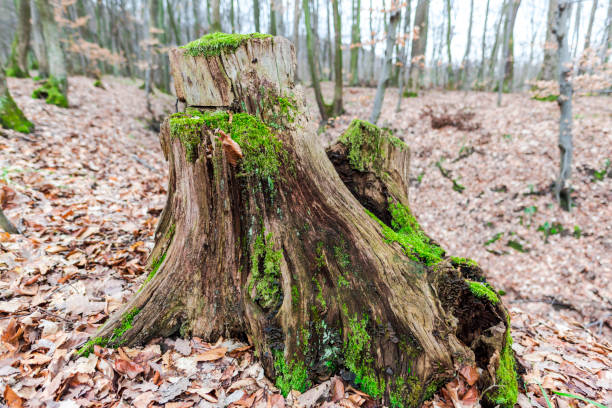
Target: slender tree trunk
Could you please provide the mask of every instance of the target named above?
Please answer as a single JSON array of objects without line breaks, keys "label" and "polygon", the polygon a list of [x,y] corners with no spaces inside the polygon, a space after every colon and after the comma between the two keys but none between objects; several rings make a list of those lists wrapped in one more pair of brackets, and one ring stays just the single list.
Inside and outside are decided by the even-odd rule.
[{"label": "slender tree trunk", "polygon": [[324,102],[319,79],[317,72],[314,50],[314,45],[313,32],[311,24],[309,0],[303,0],[303,6],[306,34],[307,57],[312,85],[315,94],[315,98],[321,118],[321,122],[326,122],[331,114],[330,109]]},{"label": "slender tree trunk", "polygon": [[572,137],[572,99],[573,89],[571,81],[572,67],[568,40],[569,32],[569,20],[571,12],[571,0],[559,0],[557,6],[555,16],[555,22],[553,26],[553,35],[557,42],[559,68],[558,66],[560,95],[559,94],[558,103],[560,108],[559,131],[560,166],[559,175],[555,183],[554,194],[561,207],[568,211],[571,209],[571,201],[570,190],[567,184],[571,176],[572,156],[573,152]]},{"label": "slender tree trunk", "polygon": [[376,56],[376,34],[374,30],[373,10],[373,5],[372,0],[370,0],[369,9],[369,17],[370,39],[371,43],[370,50],[369,82],[370,84],[374,83],[374,76]]},{"label": "slender tree trunk", "polygon": [[582,3],[578,1],[575,14],[574,30],[573,49],[571,53],[571,58],[576,59],[579,42],[580,26],[581,17]]},{"label": "slender tree trunk", "polygon": [[[67,107],[67,103],[68,84],[66,62],[64,52],[61,46],[61,37],[59,28],[55,20],[53,8],[48,0],[35,0],[41,23],[44,37],[49,65],[49,73],[50,77],[48,84],[57,89],[60,95],[43,95],[49,103]],[[48,99],[53,96],[54,101]]]},{"label": "slender tree trunk", "polygon": [[547,25],[546,37],[544,47],[544,56],[541,68],[537,78],[540,80],[553,80],[558,77],[558,73],[557,46],[553,33],[553,27],[555,23],[555,15],[557,7],[557,0],[549,0],[548,6]]},{"label": "slender tree trunk", "polygon": [[218,32],[222,31],[220,12],[220,0],[212,0],[211,6],[212,10],[211,31],[214,32]]},{"label": "slender tree trunk", "polygon": [[395,111],[400,113],[401,107],[401,102],[403,97],[404,85],[404,78],[406,70],[406,65],[408,62],[406,61],[408,53],[409,35],[411,28],[410,19],[411,21],[411,0],[407,0],[406,5],[404,19],[403,31],[404,39],[400,54],[399,61],[400,67],[398,75],[398,96]]},{"label": "slender tree trunk", "polygon": [[253,7],[254,17],[255,31],[257,32],[261,32],[260,23],[260,9],[259,0],[253,0]]},{"label": "slender tree trunk", "polygon": [[360,21],[361,5],[361,0],[351,0],[352,10],[351,40],[350,59],[350,70],[351,80],[350,82],[351,86],[355,86],[359,83],[358,63],[361,46],[360,31],[361,19]]},{"label": "slender tree trunk", "polygon": [[425,56],[427,44],[429,4],[429,0],[418,0],[416,8],[414,25],[415,35],[412,40],[411,55],[411,59],[409,73],[410,83],[409,87],[412,89],[420,88],[423,84],[423,76],[425,68]]},{"label": "slender tree trunk", "polygon": [[460,69],[459,80],[462,88],[465,89],[468,87],[470,70],[470,55],[472,39],[472,30],[473,18],[474,4],[474,0],[470,0],[470,13],[468,29],[468,33],[466,49]]},{"label": "slender tree trunk", "polygon": [[512,0],[512,4],[508,20],[505,22],[508,26],[508,44],[506,49],[504,73],[504,83],[503,92],[512,92],[514,85],[514,37],[513,35],[516,18],[521,1],[522,0]]},{"label": "slender tree trunk", "polygon": [[176,24],[174,8],[171,4],[169,0],[167,0],[166,5],[166,7],[168,11],[168,16],[171,28],[172,28],[174,34],[175,40],[175,44],[180,45],[183,43],[178,25]]},{"label": "slender tree trunk", "polygon": [[272,35],[276,36],[277,34],[276,12],[276,0],[270,0],[270,22],[269,33]]},{"label": "slender tree trunk", "polygon": [[504,25],[504,35],[503,44],[502,57],[499,64],[499,69],[497,89],[497,107],[501,106],[503,87],[505,73],[507,60],[509,53],[510,24],[512,9],[510,2],[508,2],[505,6],[506,21]]},{"label": "slender tree trunk", "polygon": [[586,35],[585,34],[584,48],[585,50],[591,47],[591,38],[593,26],[594,21],[598,3],[598,0],[593,0],[593,4],[592,5],[588,23]]},{"label": "slender tree trunk", "polygon": [[200,37],[202,33],[201,23],[200,12],[200,0],[192,0],[192,11],[194,19],[194,35],[195,39]]},{"label": "slender tree trunk", "polygon": [[[294,13],[293,36],[293,43],[295,48],[296,58],[299,60],[299,30],[301,18],[301,13],[300,0],[294,0]],[[299,70],[296,70],[296,80],[298,80]]]},{"label": "slender tree trunk", "polygon": [[147,62],[145,70],[145,80],[144,78],[146,107],[148,112],[153,116],[150,99],[152,89],[153,63],[152,42],[153,36],[150,29],[155,15],[153,0],[149,4],[149,8],[143,12],[144,18],[144,41],[146,45],[145,58]]},{"label": "slender tree trunk", "polygon": [[500,14],[497,24],[494,43],[491,52],[491,56],[489,62],[489,71],[488,76],[494,83],[495,79],[495,68],[498,63],[499,43],[504,41],[500,34],[502,25],[503,25],[506,14],[507,7],[507,3],[513,0],[504,0],[502,4],[502,8]]},{"label": "slender tree trunk", "polygon": [[235,0],[230,0],[230,16],[231,28],[231,32],[234,33],[236,32],[235,18],[234,1]]},{"label": "slender tree trunk", "polygon": [[[253,39],[230,55],[184,58],[184,49],[171,50],[170,55],[178,97],[192,107],[208,106],[197,114],[183,113],[168,118],[162,127],[160,141],[170,169],[168,198],[156,231],[156,244],[151,256],[158,265],[138,294],[105,324],[95,342],[109,346],[141,344],[155,337],[179,334],[198,336],[208,341],[224,336],[250,340],[267,374],[275,379],[285,395],[293,388],[303,392],[310,381],[344,372],[354,379],[353,383],[383,403],[415,408],[465,366],[481,376],[475,388],[483,392],[483,404],[512,407],[516,401],[517,385],[508,313],[498,295],[486,283],[478,265],[445,257],[443,250],[426,236],[409,210],[408,193],[409,147],[377,127],[357,120],[326,154],[309,124],[303,98],[294,95],[292,80],[296,60],[289,41],[279,37],[272,39]],[[278,107],[278,97],[293,98],[292,107]],[[262,83],[268,84],[265,94],[257,91]],[[200,84],[193,93],[187,87]],[[82,352],[91,351],[93,341]]]},{"label": "slender tree trunk", "polygon": [[338,4],[340,0],[332,0],[334,27],[334,39],[335,45],[334,60],[335,80],[333,104],[333,115],[338,116],[342,114],[344,110],[343,107],[343,80],[342,69],[343,65],[342,52],[342,41],[341,18]]},{"label": "slender tree trunk", "polygon": [[381,113],[382,105],[387,84],[391,71],[392,65],[393,49],[395,45],[397,28],[401,15],[401,10],[398,6],[390,13],[387,36],[385,56],[383,68],[378,84],[373,107],[370,117],[370,121],[373,125],[377,123]]},{"label": "slender tree trunk", "polygon": [[451,1],[452,0],[446,0],[447,21],[446,36],[446,46],[448,63],[447,67],[448,85],[450,89],[454,89],[454,75],[452,58],[451,53],[452,26]]},{"label": "slender tree trunk", "polygon": [[[11,96],[6,79],[4,69],[0,66],[0,125],[7,129],[12,129],[22,133],[29,133],[34,129],[34,125],[28,121]],[[18,233],[17,229],[6,219],[0,207],[0,227],[5,231],[11,233]]]},{"label": "slender tree trunk", "polygon": [[334,47],[332,47],[331,29],[332,21],[331,23],[332,17],[331,19],[332,9],[331,11],[332,5],[332,0],[327,2],[326,3],[327,7],[326,11],[327,29],[327,40],[325,44],[328,66],[328,71],[329,73],[328,78],[330,81],[333,80],[335,74],[334,65],[334,59],[333,55],[334,51]]},{"label": "slender tree trunk", "polygon": [[14,40],[8,65],[7,66],[7,75],[15,77],[29,77],[27,59],[27,55],[30,48],[31,19],[30,0],[18,0],[16,4],[17,6],[18,20],[17,29]]},{"label": "slender tree trunk", "polygon": [[604,41],[602,47],[602,60],[607,63],[611,55],[607,52],[612,48],[612,0],[609,0],[606,22],[607,31],[605,29],[604,36]]},{"label": "slender tree trunk", "polygon": [[486,41],[487,28],[489,12],[490,0],[487,0],[486,7],[484,25],[482,38],[481,61],[480,67],[478,75],[478,80],[481,86],[484,80],[485,69],[486,57],[485,59]]},{"label": "slender tree trunk", "polygon": [[34,2],[36,0],[31,0],[30,5],[32,16],[32,38],[32,46],[38,65],[38,75],[42,78],[47,78],[49,75],[49,68],[44,36],[42,29],[42,24],[40,20],[40,16]]}]

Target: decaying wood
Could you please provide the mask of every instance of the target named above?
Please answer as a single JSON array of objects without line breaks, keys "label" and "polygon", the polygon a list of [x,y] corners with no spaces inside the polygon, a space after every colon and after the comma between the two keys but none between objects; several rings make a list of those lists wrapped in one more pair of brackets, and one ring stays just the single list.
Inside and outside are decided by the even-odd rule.
[{"label": "decaying wood", "polygon": [[[408,255],[401,245],[386,238],[378,221],[391,225],[390,202],[408,207],[408,147],[381,138],[378,161],[357,171],[351,166],[345,142],[331,147],[326,154],[318,141],[300,90],[292,82],[296,62],[292,45],[283,38],[249,40],[234,52],[208,58],[187,56],[181,49],[170,52],[177,93],[189,106],[199,106],[202,116],[214,110],[232,111],[234,119],[244,111],[272,125],[274,137],[282,142],[282,164],[273,182],[241,169],[249,156],[231,158],[238,163],[234,167],[215,130],[202,125],[193,161],[188,160],[184,143],[172,133],[168,119],[162,125],[160,141],[170,169],[168,197],[155,234],[156,244],[151,257],[159,266],[154,276],[122,310],[111,318],[98,335],[117,344],[141,344],[156,336],[192,335],[215,341],[220,336],[249,340],[254,346],[269,376],[284,376],[282,365],[291,372],[305,367],[309,381],[316,382],[341,371],[376,397],[397,397],[407,406],[415,406],[465,364],[482,368],[480,390],[493,386],[502,351],[507,345],[507,313],[501,303],[475,297],[465,279],[481,279],[479,267],[443,259],[434,266]],[[257,290],[259,274],[276,263],[278,270],[274,286],[279,290],[277,301],[266,301]],[[269,98],[288,97],[295,106],[289,115]],[[125,328],[125,315],[131,311],[136,313]],[[112,337],[122,326],[121,337]]]}]

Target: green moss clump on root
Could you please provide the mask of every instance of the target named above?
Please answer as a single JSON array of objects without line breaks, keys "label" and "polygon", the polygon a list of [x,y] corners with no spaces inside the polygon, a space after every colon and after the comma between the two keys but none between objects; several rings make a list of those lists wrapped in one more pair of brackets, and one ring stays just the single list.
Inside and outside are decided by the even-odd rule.
[{"label": "green moss clump on root", "polygon": [[392,217],[392,227],[388,226],[367,209],[366,212],[381,225],[383,234],[388,242],[398,242],[403,248],[407,256],[411,259],[418,262],[423,262],[427,265],[433,265],[441,261],[445,251],[439,246],[433,243],[429,237],[427,237],[411,212],[409,208],[399,203],[390,202],[389,207],[389,211]]},{"label": "green moss clump on root", "polygon": [[37,99],[45,99],[46,103],[65,108],[68,108],[68,101],[66,96],[61,90],[67,88],[66,79],[57,78],[53,77],[49,77],[41,86],[33,91],[32,98]]},{"label": "green moss clump on root", "polygon": [[492,395],[488,398],[495,404],[507,408],[513,407],[516,403],[518,395],[518,384],[514,354],[512,348],[513,341],[510,330],[510,321],[508,317],[508,326],[506,332],[505,343],[500,355],[499,367],[496,371],[496,380],[498,387],[492,391]]},{"label": "green moss clump on root", "polygon": [[86,357],[93,351],[95,344],[104,347],[112,346],[116,347],[122,345],[121,338],[127,331],[133,327],[133,321],[136,315],[140,312],[140,308],[134,308],[124,316],[119,327],[115,328],[110,338],[98,337],[91,339],[80,348],[77,352],[78,356],[82,356]]},{"label": "green moss clump on root", "polygon": [[192,56],[204,56],[206,57],[218,55],[222,53],[232,53],[246,41],[252,39],[260,39],[271,38],[272,36],[268,34],[255,33],[249,34],[232,34],[217,32],[213,32],[205,35],[199,39],[193,41],[181,47],[186,50],[186,54]]},{"label": "green moss clump on root", "polygon": [[404,142],[390,134],[390,132],[380,128],[366,121],[355,119],[351,123],[345,132],[340,136],[339,141],[348,148],[348,157],[351,167],[355,170],[362,172],[371,167],[379,176],[383,162],[382,151],[383,143],[386,141],[401,149],[407,148]]},{"label": "green moss clump on root", "polygon": [[34,125],[25,117],[23,113],[16,104],[8,91],[5,94],[0,96],[0,124],[5,128],[15,130],[22,133],[29,133],[34,129]]},{"label": "green moss clump on root", "polygon": [[278,350],[274,352],[274,368],[276,372],[276,379],[275,384],[279,389],[285,398],[291,390],[296,390],[300,392],[304,392],[310,387],[311,383],[308,378],[308,373],[304,362],[296,359],[286,362],[282,351]]},{"label": "green moss clump on root", "polygon": [[494,305],[499,304],[500,300],[497,294],[489,284],[484,282],[478,282],[467,279],[465,280],[468,285],[471,292],[478,298],[487,300]]}]

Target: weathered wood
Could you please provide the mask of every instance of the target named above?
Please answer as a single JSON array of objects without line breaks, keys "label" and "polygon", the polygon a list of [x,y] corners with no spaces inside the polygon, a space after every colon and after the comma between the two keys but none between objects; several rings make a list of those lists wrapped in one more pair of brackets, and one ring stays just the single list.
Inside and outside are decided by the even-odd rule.
[{"label": "weathered wood", "polygon": [[[473,262],[445,257],[442,249],[424,234],[409,211],[407,190],[409,154],[406,144],[366,122],[355,122],[326,155],[318,140],[299,87],[295,87],[289,75],[295,71],[295,56],[288,40],[277,37],[267,40],[252,39],[235,50],[205,57],[193,57],[179,50],[172,53],[174,79],[188,104],[201,107],[171,116],[162,126],[160,141],[170,168],[168,198],[156,230],[150,279],[121,312],[113,316],[93,341],[107,346],[142,343],[156,336],[194,335],[213,340],[222,335],[247,339],[254,345],[268,375],[275,377],[283,393],[339,373],[376,398],[399,401],[405,406],[417,406],[463,365],[475,365],[483,369],[479,386],[483,390],[498,382],[486,395],[490,402],[512,406],[517,394],[507,312],[494,291],[483,282],[480,270]],[[238,143],[243,158],[228,143],[226,134]],[[197,76],[201,80],[199,91],[193,81]],[[263,64],[248,61],[269,61]]]}]

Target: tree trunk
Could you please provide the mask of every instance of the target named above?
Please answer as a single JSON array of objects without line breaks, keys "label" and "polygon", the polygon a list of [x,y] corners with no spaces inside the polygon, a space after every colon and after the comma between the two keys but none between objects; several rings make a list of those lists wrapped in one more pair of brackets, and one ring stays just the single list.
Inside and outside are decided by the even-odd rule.
[{"label": "tree trunk", "polygon": [[370,122],[376,124],[379,118],[381,111],[388,79],[390,75],[392,66],[392,59],[393,49],[395,45],[397,26],[399,22],[401,14],[401,9],[397,7],[390,13],[390,20],[388,25],[386,47],[384,59],[383,69],[378,82],[377,90],[375,95],[373,108],[370,117]]},{"label": "tree trunk", "polygon": [[[24,133],[29,133],[33,130],[34,126],[31,122],[28,121],[14,101],[9,91],[5,75],[4,69],[0,67],[0,125],[7,129],[12,129]],[[2,213],[0,208],[0,226],[5,231],[11,233],[17,233],[17,231],[10,223]]]},{"label": "tree trunk", "polygon": [[553,34],[553,30],[555,22],[555,15],[557,8],[557,0],[549,0],[547,20],[547,28],[544,47],[544,56],[541,69],[538,75],[538,80],[548,80],[546,81],[555,80],[558,76],[558,63],[557,54],[558,56],[556,41]]},{"label": "tree trunk", "polygon": [[512,4],[510,8],[509,15],[506,23],[508,27],[507,32],[507,44],[505,47],[505,53],[503,91],[506,92],[511,92],[514,86],[514,38],[513,33],[519,6],[520,6],[522,0],[512,0]]},{"label": "tree trunk", "polygon": [[571,53],[571,58],[576,59],[579,41],[581,15],[582,7],[582,3],[578,2],[576,5],[574,28],[573,50]]},{"label": "tree trunk", "polygon": [[604,39],[602,47],[602,60],[607,63],[609,59],[610,54],[608,52],[612,47],[612,0],[609,0],[608,8],[607,12],[606,25],[607,28],[604,33]]},{"label": "tree trunk", "polygon": [[370,39],[371,43],[370,50],[370,60],[369,83],[372,84],[374,83],[374,73],[375,69],[374,69],[376,58],[376,34],[374,30],[373,19],[373,5],[372,0],[370,0],[369,6],[369,17]]},{"label": "tree trunk", "polygon": [[411,59],[409,72],[410,88],[413,89],[420,87],[423,83],[423,75],[425,67],[425,55],[427,43],[428,20],[429,8],[429,0],[418,0],[418,1],[415,13],[415,20],[414,24],[415,30],[415,35],[412,40]]},{"label": "tree trunk", "polygon": [[140,344],[158,336],[168,336],[177,333],[211,339],[230,336],[252,342],[265,369],[285,394],[292,388],[302,391],[313,381],[343,371],[353,384],[377,398],[415,408],[464,365],[483,369],[477,386],[491,403],[511,407],[516,400],[517,387],[507,312],[496,293],[484,282],[474,261],[443,258],[443,250],[425,235],[408,209],[408,147],[375,126],[357,120],[326,154],[317,139],[300,92],[294,87],[295,55],[289,41],[278,37],[249,40],[237,49],[210,56],[188,56],[185,49],[171,50],[170,57],[178,97],[190,105],[209,107],[173,115],[161,126],[161,144],[170,169],[168,198],[156,231],[156,244],[151,256],[156,267],[139,293],[106,323],[93,343],[109,346]]},{"label": "tree trunk", "polygon": [[406,7],[404,17],[403,36],[404,34],[403,43],[398,61],[400,65],[399,67],[398,80],[398,96],[395,111],[400,113],[401,107],[401,102],[403,97],[404,85],[404,79],[406,68],[407,61],[406,60],[408,52],[408,44],[409,34],[411,30],[410,20],[411,18],[411,0],[407,0]]},{"label": "tree trunk", "polygon": [[361,0],[351,0],[352,10],[351,40],[350,61],[350,71],[351,75],[350,86],[355,86],[359,83],[358,65],[359,53],[361,48],[360,29]]},{"label": "tree trunk", "polygon": [[334,56],[334,73],[335,79],[333,105],[333,116],[339,116],[344,112],[343,105],[343,84],[342,65],[343,67],[342,46],[341,17],[339,11],[338,0],[332,0],[334,35],[334,43],[335,47]]},{"label": "tree trunk", "polygon": [[556,181],[554,191],[555,197],[560,204],[562,208],[568,211],[571,209],[571,201],[570,190],[566,184],[571,176],[571,166],[573,149],[572,142],[572,99],[573,89],[571,81],[572,67],[568,41],[569,22],[569,18],[571,11],[571,0],[559,0],[555,15],[555,23],[553,27],[553,35],[557,42],[559,68],[559,84],[560,94],[558,99],[558,103],[560,108],[559,131],[559,138],[558,140],[561,158],[559,175]]},{"label": "tree trunk", "polygon": [[321,118],[321,122],[326,122],[331,114],[331,107],[332,106],[325,104],[321,90],[319,78],[317,73],[313,41],[314,43],[312,27],[310,23],[310,9],[309,0],[303,0],[303,7],[306,32],[306,36],[307,56],[311,80],[312,85],[314,92],[316,101]]},{"label": "tree trunk", "polygon": [[276,7],[275,0],[270,0],[270,16],[269,29],[269,33],[274,36],[278,35],[277,34],[276,13]]},{"label": "tree trunk", "polygon": [[220,12],[220,0],[212,0],[211,9],[212,7],[212,12],[211,31],[214,32],[218,32],[222,31]]},{"label": "tree trunk", "polygon": [[30,4],[30,0],[20,0],[17,2],[18,22],[17,31],[15,34],[13,45],[6,70],[7,76],[23,78],[25,77],[29,77],[27,59],[27,54],[30,48],[31,17]]},{"label": "tree trunk", "polygon": [[451,0],[446,0],[447,18],[446,41],[446,46],[448,63],[447,68],[447,77],[448,88],[453,89],[454,87],[454,75],[451,51],[452,27],[451,2]]},{"label": "tree trunk", "polygon": [[473,12],[474,10],[474,0],[470,0],[470,14],[469,21],[467,42],[466,49],[461,66],[459,77],[459,80],[463,89],[466,89],[466,86],[469,81],[470,61],[470,56],[472,37]]},{"label": "tree trunk", "polygon": [[253,9],[254,17],[255,31],[257,32],[261,32],[260,25],[260,9],[259,0],[253,0]]},{"label": "tree trunk", "polygon": [[[294,20],[293,29],[293,42],[297,59],[299,59],[299,29],[301,18],[301,13],[300,0],[294,0],[294,13],[293,22]],[[299,73],[296,69],[296,81],[298,78],[297,74]]]},{"label": "tree trunk", "polygon": [[35,0],[41,24],[49,66],[49,78],[42,87],[34,91],[33,96],[37,98],[44,98],[49,103],[64,107],[68,107],[68,102],[67,98],[68,86],[66,63],[64,52],[61,45],[61,37],[60,30],[55,20],[53,7],[48,0]]},{"label": "tree trunk", "polygon": [[590,49],[591,45],[591,38],[593,26],[594,21],[598,3],[598,0],[593,0],[593,2],[590,14],[587,28],[587,32],[585,36],[584,46],[584,50]]},{"label": "tree trunk", "polygon": [[32,17],[32,46],[38,65],[38,75],[42,78],[47,78],[49,75],[49,70],[47,54],[45,44],[44,35],[42,29],[42,25],[40,20],[40,16],[34,2],[36,0],[31,0],[30,6]]},{"label": "tree trunk", "polygon": [[505,5],[504,13],[503,11],[501,15],[506,14],[506,21],[504,25],[504,33],[502,53],[502,57],[499,63],[498,79],[497,88],[497,107],[501,106],[502,95],[504,78],[505,74],[506,64],[509,53],[510,24],[512,8],[510,2],[515,0],[509,0]]},{"label": "tree trunk", "polygon": [[482,54],[481,55],[481,62],[480,69],[478,75],[479,86],[482,86],[484,81],[485,67],[486,58],[485,60],[486,41],[486,37],[488,20],[489,12],[490,0],[487,0],[486,7],[484,24],[481,49]]}]

